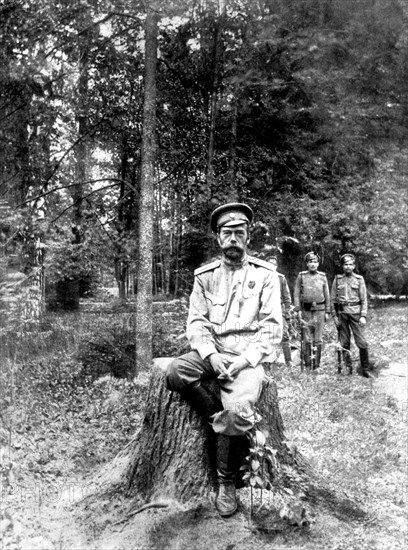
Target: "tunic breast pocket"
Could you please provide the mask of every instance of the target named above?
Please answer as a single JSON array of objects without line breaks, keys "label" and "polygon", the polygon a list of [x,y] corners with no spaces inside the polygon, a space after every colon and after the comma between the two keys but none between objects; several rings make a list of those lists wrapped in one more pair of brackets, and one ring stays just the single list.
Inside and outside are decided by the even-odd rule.
[{"label": "tunic breast pocket", "polygon": [[251,304],[258,305],[260,298],[261,290],[261,286],[257,285],[252,288],[248,286],[244,288],[242,293],[243,303],[247,305]]},{"label": "tunic breast pocket", "polygon": [[210,292],[206,292],[205,295],[208,304],[209,310],[209,318],[210,322],[217,324],[221,324],[224,320],[225,316],[226,296],[219,296],[214,294]]},{"label": "tunic breast pocket", "polygon": [[351,298],[357,300],[359,299],[359,284],[357,283],[353,283],[351,286]]},{"label": "tunic breast pocket", "polygon": [[346,287],[344,283],[339,283],[336,288],[337,290],[338,297],[346,298]]}]

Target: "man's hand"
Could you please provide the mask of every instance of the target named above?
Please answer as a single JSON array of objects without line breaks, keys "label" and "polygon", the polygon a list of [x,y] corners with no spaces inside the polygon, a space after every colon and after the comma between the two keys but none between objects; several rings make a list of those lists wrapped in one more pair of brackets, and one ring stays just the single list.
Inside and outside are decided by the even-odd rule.
[{"label": "man's hand", "polygon": [[335,326],[338,327],[340,326],[340,322],[337,316],[334,316],[333,319]]},{"label": "man's hand", "polygon": [[231,357],[221,353],[213,353],[208,358],[214,370],[218,375],[222,379],[227,379],[231,381],[233,380],[229,372],[228,368],[231,362]]},{"label": "man's hand", "polygon": [[247,367],[248,367],[249,363],[247,359],[242,356],[238,356],[233,358],[228,355],[220,353],[215,353],[209,356],[209,360],[214,370],[218,375],[218,379],[232,381],[238,374],[242,370]]},{"label": "man's hand", "polygon": [[246,358],[242,356],[239,356],[233,360],[229,366],[228,371],[229,374],[234,378],[238,375],[240,371],[248,367],[249,366],[249,362]]},{"label": "man's hand", "polygon": [[325,322],[328,322],[330,318],[330,314],[329,313],[325,313]]},{"label": "man's hand", "polygon": [[364,326],[366,325],[366,318],[364,317],[360,317],[359,321],[359,325],[363,327]]}]

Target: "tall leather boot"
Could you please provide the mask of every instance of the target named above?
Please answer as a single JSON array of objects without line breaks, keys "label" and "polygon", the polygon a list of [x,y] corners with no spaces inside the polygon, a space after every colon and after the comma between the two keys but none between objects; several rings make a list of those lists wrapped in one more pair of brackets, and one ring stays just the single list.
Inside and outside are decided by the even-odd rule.
[{"label": "tall leather boot", "polygon": [[368,349],[364,348],[359,350],[361,368],[360,375],[366,378],[370,378],[369,369],[369,358]]},{"label": "tall leather boot", "polygon": [[318,369],[320,366],[321,358],[322,346],[321,344],[317,344],[315,348],[316,352],[315,359],[315,369]]},{"label": "tall leather boot", "polygon": [[283,343],[282,344],[282,348],[283,354],[285,361],[286,366],[290,368],[293,366],[292,360],[291,357],[291,351],[290,344],[289,342],[285,342]]},{"label": "tall leather boot", "polygon": [[207,421],[211,421],[211,416],[223,408],[221,400],[212,393],[207,390],[198,382],[187,387],[181,394],[182,399],[186,401],[201,417]]},{"label": "tall leather boot", "polygon": [[311,369],[311,343],[305,343],[304,346],[304,363],[307,371]]},{"label": "tall leather boot", "polygon": [[343,353],[343,358],[345,366],[346,366],[347,372],[350,375],[352,375],[353,371],[352,361],[350,351],[349,349],[345,348],[342,353]]},{"label": "tall leather boot", "polygon": [[241,463],[241,454],[242,436],[227,436],[222,434],[218,434],[217,439],[217,472],[219,487],[216,502],[216,508],[219,514],[223,517],[228,517],[235,513],[237,509],[236,486],[235,484]]}]

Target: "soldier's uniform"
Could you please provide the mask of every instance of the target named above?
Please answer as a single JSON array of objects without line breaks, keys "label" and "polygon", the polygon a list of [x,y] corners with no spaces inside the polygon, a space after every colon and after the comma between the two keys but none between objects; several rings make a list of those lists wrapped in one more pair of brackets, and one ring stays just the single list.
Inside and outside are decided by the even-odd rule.
[{"label": "soldier's uniform", "polygon": [[[361,367],[361,373],[364,377],[368,377],[369,364],[368,347],[364,332],[364,326],[360,326],[360,318],[367,318],[368,307],[367,292],[365,282],[362,276],[353,272],[348,274],[340,274],[336,275],[331,288],[331,313],[336,322],[337,321],[340,345],[343,349],[343,356],[345,364],[350,375],[352,372],[352,365],[350,352],[351,338],[351,333],[353,333],[356,346],[359,348]],[[354,262],[354,256],[350,254],[344,254],[341,259],[342,264],[349,259]]]},{"label": "soldier's uniform", "polygon": [[[295,311],[302,311],[303,335],[303,359],[307,368],[318,368],[320,364],[322,345],[323,330],[325,322],[325,315],[330,313],[330,296],[328,284],[325,273],[318,271],[312,273],[308,271],[303,271],[298,274],[295,284],[294,295],[294,303]],[[315,356],[315,361],[313,366],[311,360],[312,346],[314,346]],[[312,253],[308,253],[305,257],[306,262],[313,256],[319,257]]]},{"label": "soldier's uniform", "polygon": [[[286,278],[282,273],[276,272],[279,278],[281,299],[282,321],[282,336],[281,345],[285,361],[285,363],[288,367],[292,367],[291,352],[290,342],[289,325],[291,321],[291,315],[292,301],[290,292]],[[278,266],[278,261],[276,256],[270,256],[266,260],[276,267]]]},{"label": "soldier's uniform", "polygon": [[292,302],[289,289],[286,278],[283,274],[279,273],[278,274],[280,285],[283,328],[282,339],[281,344],[286,366],[292,366],[291,354],[290,339],[289,328],[289,324],[291,320],[291,310]]},{"label": "soldier's uniform", "polygon": [[[219,485],[216,506],[221,516],[229,516],[237,510],[235,484],[241,461],[242,447],[248,443],[245,435],[254,425],[254,407],[260,395],[264,374],[263,362],[275,361],[282,333],[282,323],[280,302],[279,279],[270,263],[246,255],[245,250],[241,260],[231,261],[224,255],[221,259],[199,268],[195,272],[194,284],[190,300],[187,324],[187,335],[192,351],[172,361],[166,372],[168,388],[176,391],[203,417],[210,423],[217,436],[217,470]],[[216,209],[211,216],[211,227],[217,234],[226,227],[230,230],[237,225],[249,224],[252,219],[252,209],[240,203],[233,203]],[[230,379],[217,375],[209,358],[218,352],[234,358],[245,358],[248,365]],[[221,401],[211,395],[201,383],[206,378],[218,378]]]},{"label": "soldier's uniform", "polygon": [[215,414],[212,423],[215,432],[230,435],[242,435],[252,428],[254,422],[253,407],[259,396],[264,374],[262,362],[273,362],[276,358],[276,350],[281,338],[281,316],[279,282],[277,275],[269,263],[252,257],[245,257],[239,268],[228,265],[225,261],[219,260],[195,270],[194,286],[190,299],[189,313],[187,321],[187,335],[192,351],[177,359],[170,365],[167,376],[169,387],[183,394],[189,386],[200,382],[203,377],[211,377],[214,373],[207,359],[213,352],[225,353],[232,356],[243,355],[248,361],[251,368],[243,369],[232,382],[225,380],[220,382],[221,397],[223,410]]}]

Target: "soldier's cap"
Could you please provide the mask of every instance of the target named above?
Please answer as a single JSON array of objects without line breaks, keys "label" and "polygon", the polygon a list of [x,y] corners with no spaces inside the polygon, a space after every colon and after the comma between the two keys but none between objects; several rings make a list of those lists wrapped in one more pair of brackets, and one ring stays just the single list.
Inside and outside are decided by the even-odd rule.
[{"label": "soldier's cap", "polygon": [[316,261],[320,262],[320,257],[317,253],[313,252],[309,252],[305,255],[304,259],[306,263],[312,260],[316,260]]},{"label": "soldier's cap", "polygon": [[210,219],[210,226],[214,233],[216,233],[220,227],[233,226],[245,223],[249,225],[252,221],[254,215],[252,209],[247,205],[243,203],[228,203],[218,207],[212,212]]},{"label": "soldier's cap", "polygon": [[278,260],[276,256],[274,255],[270,255],[272,256],[268,256],[266,259],[268,262],[273,263],[277,265],[278,264]]},{"label": "soldier's cap", "polygon": [[344,265],[346,262],[350,261],[355,263],[355,256],[352,254],[349,253],[342,255],[340,259],[341,265]]}]

